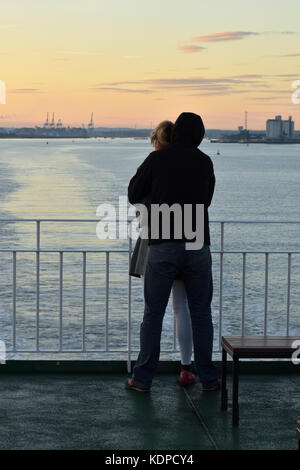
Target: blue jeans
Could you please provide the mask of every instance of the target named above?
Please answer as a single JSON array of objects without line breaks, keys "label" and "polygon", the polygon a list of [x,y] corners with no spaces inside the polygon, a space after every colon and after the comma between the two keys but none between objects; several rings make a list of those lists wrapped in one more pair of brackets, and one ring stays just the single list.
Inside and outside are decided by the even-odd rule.
[{"label": "blue jeans", "polygon": [[159,362],[161,333],[163,319],[174,280],[179,274],[185,285],[192,322],[195,365],[201,382],[216,380],[218,376],[218,370],[212,362],[213,330],[211,311],[211,303],[213,291],[212,274],[212,259],[209,245],[205,245],[199,250],[186,250],[184,241],[166,242],[150,246],[147,265],[145,274],[144,287],[145,307],[143,320],[140,330],[140,352],[133,371],[133,383],[138,386],[146,388],[151,388],[153,376]]}]

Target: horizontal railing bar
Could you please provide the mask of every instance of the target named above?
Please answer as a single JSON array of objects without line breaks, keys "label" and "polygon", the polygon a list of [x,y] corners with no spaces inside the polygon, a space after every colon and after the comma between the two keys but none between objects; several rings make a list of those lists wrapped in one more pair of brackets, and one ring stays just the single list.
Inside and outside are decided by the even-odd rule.
[{"label": "horizontal railing bar", "polygon": [[229,223],[233,224],[237,223],[242,224],[249,224],[247,223],[253,224],[251,223],[258,224],[266,224],[264,223],[271,224],[285,224],[287,223],[296,224],[300,223],[300,221],[298,220],[247,220],[210,220],[209,223]]},{"label": "horizontal railing bar", "polygon": [[[90,223],[95,222],[99,222],[101,219],[101,217],[93,219],[64,219],[46,218],[36,219],[26,218],[4,219],[0,218],[0,222],[42,222],[71,222],[69,223],[77,222],[81,223],[90,222]],[[210,223],[224,223],[237,224],[235,223],[242,224],[300,224],[300,220],[210,220]],[[125,222],[125,219],[113,219],[117,222],[120,221]],[[109,220],[105,219],[106,223]],[[126,221],[131,221],[130,219]]]},{"label": "horizontal railing bar", "polygon": [[[62,353],[121,353],[128,354],[128,350],[110,350],[100,349],[102,350],[96,349],[88,349],[82,350],[84,349],[64,350],[45,350],[41,349],[37,351],[38,350],[12,350],[6,349],[7,354],[8,353],[12,353],[16,354],[21,353],[38,353],[36,354],[43,353],[51,353],[55,354]],[[162,350],[159,352],[164,353],[173,353],[175,354],[180,352],[178,348],[178,350],[174,350],[168,349],[170,350]],[[135,353],[139,353],[139,349],[131,349],[131,352]],[[212,352],[219,352],[218,348]]]},{"label": "horizontal railing bar", "polygon": [[47,222],[97,222],[102,219],[99,218],[97,219],[29,219],[23,218],[25,219],[20,218],[14,219],[4,219],[0,218],[0,222]]},{"label": "horizontal railing bar", "polygon": [[[34,249],[0,249],[0,252],[5,252],[14,253],[12,252],[34,253],[38,252],[43,253],[43,252],[48,253],[81,253],[85,252],[92,253],[129,253],[128,249],[126,250],[106,250],[82,249],[78,250],[74,249],[68,249],[64,250],[60,249],[52,250],[54,249],[38,249],[40,250]],[[267,254],[265,253],[272,254],[300,254],[300,251],[290,251],[292,250],[284,251],[270,251],[266,250],[256,251],[248,251],[242,250],[244,251],[234,250],[211,250],[211,253],[220,254],[220,253],[229,254]]]},{"label": "horizontal railing bar", "polygon": [[60,249],[52,250],[54,249],[38,249],[40,250],[34,249],[0,249],[0,252],[21,252],[34,253],[38,252],[41,253],[45,252],[46,253],[81,253],[85,252],[94,253],[104,253],[108,252],[113,253],[128,253],[128,249],[126,250],[96,250],[90,249],[92,250],[84,249],[79,250],[73,249],[68,249],[64,250]]}]

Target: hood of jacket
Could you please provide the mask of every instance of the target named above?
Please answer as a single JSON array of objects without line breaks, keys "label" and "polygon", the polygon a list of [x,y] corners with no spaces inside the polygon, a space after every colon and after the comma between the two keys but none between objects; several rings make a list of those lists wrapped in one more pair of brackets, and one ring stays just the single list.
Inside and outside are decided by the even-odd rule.
[{"label": "hood of jacket", "polygon": [[205,132],[205,128],[202,120],[200,116],[193,113],[185,112],[180,114],[175,123],[172,134],[172,143],[175,143],[198,147],[203,139]]}]

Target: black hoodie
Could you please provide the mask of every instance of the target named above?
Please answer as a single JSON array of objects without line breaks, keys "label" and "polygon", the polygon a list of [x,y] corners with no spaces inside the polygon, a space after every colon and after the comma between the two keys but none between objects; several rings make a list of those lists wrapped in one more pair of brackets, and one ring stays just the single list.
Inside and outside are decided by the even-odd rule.
[{"label": "black hoodie", "polygon": [[[134,204],[141,202],[146,196],[150,195],[152,204],[166,204],[170,206],[176,203],[180,204],[184,215],[184,204],[191,204],[193,208],[193,228],[195,228],[195,210],[196,204],[204,204],[204,243],[210,245],[208,209],[212,199],[215,185],[215,180],[213,164],[209,156],[202,152],[198,147],[204,137],[205,129],[201,117],[193,113],[183,113],[176,119],[172,135],[172,144],[162,149],[151,152],[129,183],[128,192],[129,203]],[[158,243],[174,240],[174,230],[172,226],[169,240],[163,239],[160,232],[159,239],[153,239],[150,232],[149,244]],[[182,240],[186,240],[183,229]]]}]

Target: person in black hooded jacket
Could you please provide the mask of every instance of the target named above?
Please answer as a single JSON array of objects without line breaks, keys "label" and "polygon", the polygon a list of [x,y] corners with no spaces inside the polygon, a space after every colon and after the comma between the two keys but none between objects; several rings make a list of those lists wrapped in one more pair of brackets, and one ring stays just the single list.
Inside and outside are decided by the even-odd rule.
[{"label": "person in black hooded jacket", "polygon": [[[127,380],[126,388],[142,391],[150,390],[154,373],[159,361],[161,332],[163,318],[174,279],[179,276],[183,279],[188,299],[193,331],[194,357],[197,371],[204,390],[216,390],[219,384],[217,370],[212,361],[213,328],[211,314],[211,303],[213,290],[212,279],[208,209],[214,193],[215,181],[213,165],[210,157],[197,148],[204,137],[205,130],[201,117],[193,113],[182,113],[176,120],[173,130],[171,144],[167,147],[150,153],[129,183],[128,196],[130,204],[137,204],[150,194],[151,202],[151,210],[149,214],[149,230],[148,237],[150,247],[144,283],[145,310],[140,332],[140,352],[134,368],[132,378]],[[176,225],[175,216],[169,218],[169,234],[167,238],[163,230],[163,221],[160,217],[158,227],[153,225],[151,215],[153,207],[164,205],[171,207],[175,204],[180,206],[182,214],[182,229],[180,234]],[[204,210],[204,243],[199,247],[195,242],[195,249],[191,249],[191,242],[198,241],[186,235],[186,221],[194,231],[197,224],[197,208],[201,205]]]}]

